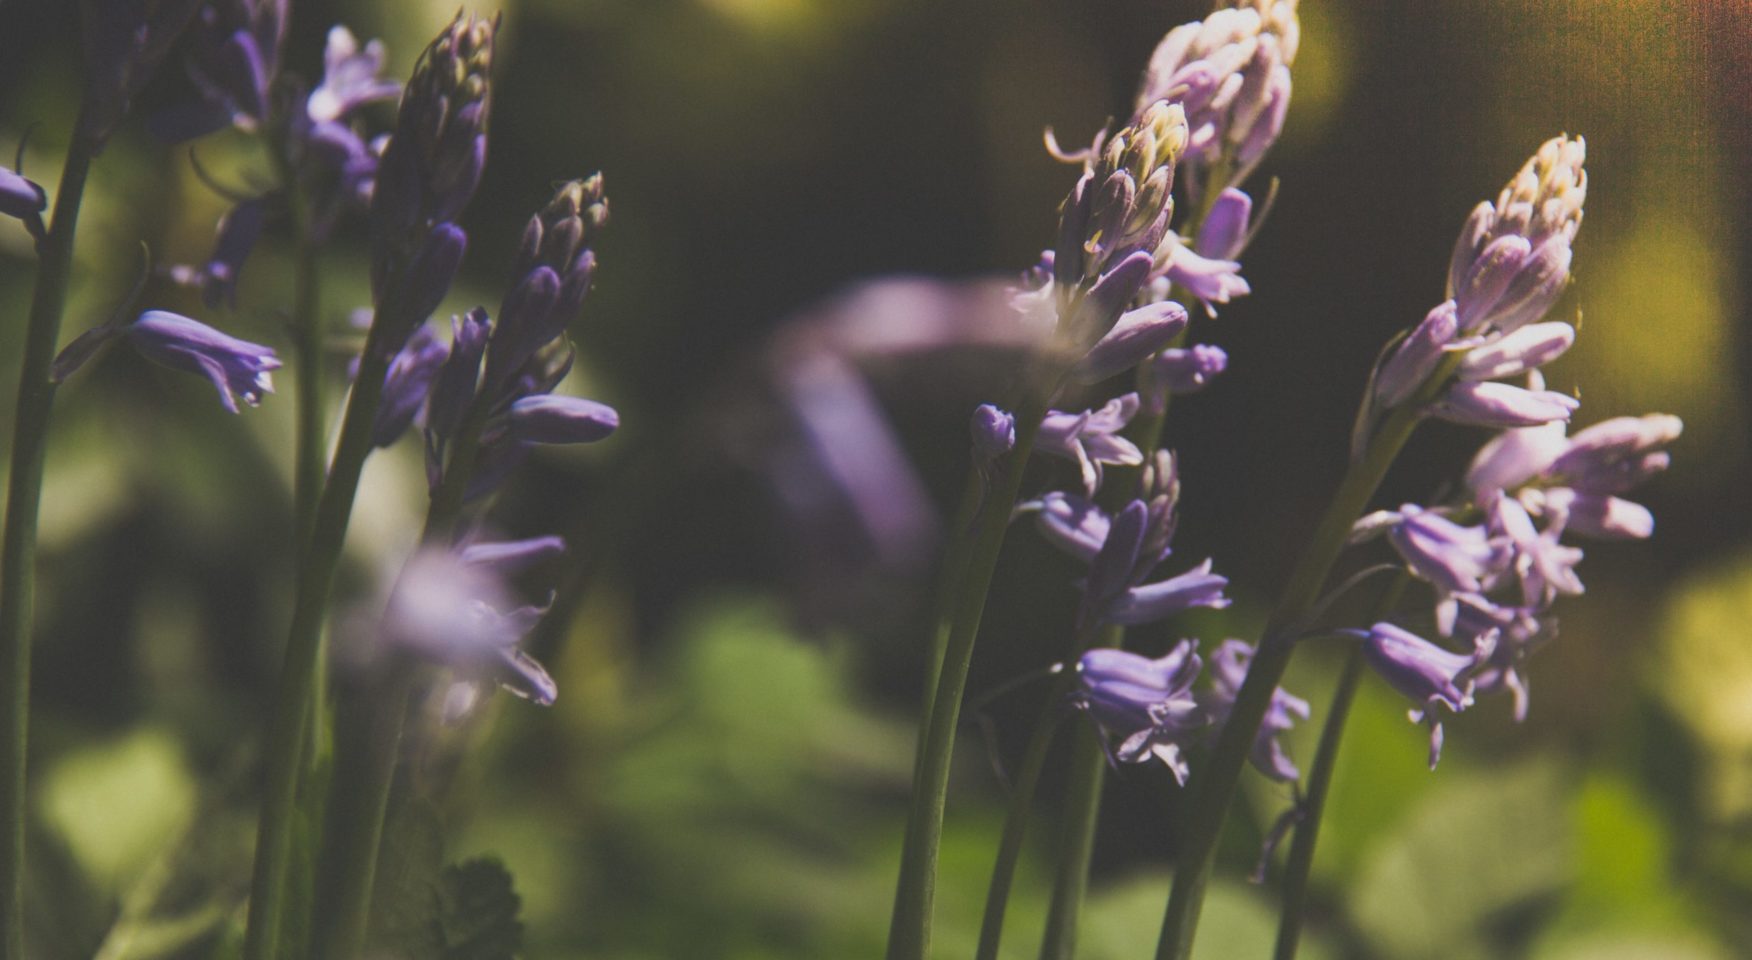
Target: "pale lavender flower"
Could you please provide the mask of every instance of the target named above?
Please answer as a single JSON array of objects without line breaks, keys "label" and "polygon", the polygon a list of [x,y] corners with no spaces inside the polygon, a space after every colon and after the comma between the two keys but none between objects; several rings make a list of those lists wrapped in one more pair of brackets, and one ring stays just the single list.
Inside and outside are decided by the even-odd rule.
[{"label": "pale lavender flower", "polygon": [[508,416],[509,437],[520,442],[546,444],[567,444],[595,442],[606,438],[618,428],[619,418],[615,410],[607,405],[582,398],[545,394],[520,398],[511,405]]},{"label": "pale lavender flower", "polygon": [[1467,334],[1487,330],[1508,333],[1540,318],[1561,294],[1568,281],[1572,242],[1581,222],[1587,184],[1584,140],[1559,136],[1544,143],[1502,190],[1495,204],[1481,203],[1470,216],[1456,244],[1449,271],[1448,294],[1457,301],[1460,332]]},{"label": "pale lavender flower", "polygon": [[1391,623],[1378,622],[1367,631],[1355,630],[1347,631],[1363,640],[1363,654],[1370,666],[1397,691],[1419,705],[1410,712],[1411,721],[1430,726],[1430,766],[1433,770],[1439,760],[1443,739],[1442,727],[1437,708],[1442,707],[1457,714],[1473,704],[1473,677],[1486,666],[1495,648],[1496,632],[1486,632],[1476,638],[1471,656],[1451,652]]},{"label": "pale lavender flower", "polygon": [[324,73],[322,81],[309,95],[305,110],[312,121],[322,123],[341,120],[363,105],[396,97],[402,88],[398,82],[380,77],[386,56],[381,41],[373,39],[361,50],[354,35],[345,26],[335,25],[328,33],[324,54]]},{"label": "pale lavender flower", "polygon": [[1072,460],[1078,464],[1086,493],[1092,497],[1101,484],[1104,464],[1134,466],[1143,463],[1142,451],[1119,434],[1139,410],[1139,398],[1135,392],[1114,399],[1098,410],[1085,410],[1077,414],[1051,410],[1043,419],[1036,444],[1039,452]]},{"label": "pale lavender flower", "polygon": [[1458,378],[1470,381],[1496,380],[1523,374],[1538,368],[1562,355],[1574,342],[1576,331],[1567,322],[1555,321],[1530,324],[1510,333],[1490,338],[1467,353],[1457,369]]},{"label": "pale lavender flower", "polygon": [[1214,317],[1217,313],[1213,304],[1228,304],[1233,298],[1248,295],[1252,290],[1240,273],[1241,264],[1235,260],[1212,258],[1202,255],[1170,233],[1157,249],[1151,273],[1170,284],[1183,287],[1201,302],[1207,314]]},{"label": "pale lavender flower", "polygon": [[1199,392],[1227,369],[1227,353],[1215,345],[1198,344],[1187,348],[1172,348],[1161,351],[1149,364],[1146,371],[1147,383],[1143,396],[1150,412],[1158,414],[1164,409],[1167,395],[1183,395]]},{"label": "pale lavender flower", "polygon": [[1529,707],[1529,688],[1521,668],[1524,660],[1536,649],[1554,636],[1557,628],[1555,619],[1543,616],[1542,609],[1500,604],[1480,595],[1464,595],[1459,598],[1458,616],[1451,634],[1464,638],[1476,638],[1489,634],[1495,637],[1494,649],[1485,665],[1474,675],[1474,695],[1486,695],[1506,691],[1512,696],[1512,716],[1517,723],[1524,721]]},{"label": "pale lavender flower", "polygon": [[[1388,538],[1414,575],[1430,583],[1437,590],[1437,625],[1444,635],[1448,633],[1456,611],[1454,596],[1461,594],[1477,594],[1488,588],[1509,563],[1510,553],[1504,545],[1493,540],[1485,528],[1457,524],[1438,513],[1406,503],[1396,514],[1374,515],[1385,519]],[[1372,517],[1365,517],[1358,525],[1367,526]]]},{"label": "pale lavender flower", "polygon": [[1135,500],[1111,518],[1089,501],[1075,495],[1053,492],[1021,509],[1035,512],[1041,532],[1056,546],[1089,564],[1090,572],[1084,583],[1080,621],[1134,625],[1155,622],[1194,607],[1224,608],[1231,602],[1223,592],[1228,579],[1213,573],[1210,559],[1177,576],[1153,583],[1142,582],[1171,552],[1168,545],[1175,525],[1173,495],[1163,491],[1147,500]]},{"label": "pale lavender flower", "polygon": [[1116,649],[1100,648],[1085,652],[1077,666],[1078,686],[1072,697],[1073,705],[1088,714],[1100,729],[1111,763],[1163,762],[1182,785],[1191,772],[1182,752],[1207,721],[1191,689],[1201,667],[1194,640],[1182,640],[1168,655],[1154,660]]},{"label": "pale lavender flower", "polygon": [[1542,514],[1553,516],[1565,532],[1600,539],[1616,540],[1649,538],[1654,533],[1655,522],[1652,512],[1640,504],[1612,495],[1560,487],[1542,491],[1536,490],[1523,492],[1522,499],[1534,503]]},{"label": "pale lavender flower", "polygon": [[1200,227],[1193,246],[1201,256],[1221,260],[1232,260],[1240,256],[1251,240],[1254,227],[1251,223],[1253,203],[1250,194],[1230,186],[1221,191]]},{"label": "pale lavender flower", "polygon": [[517,647],[546,612],[546,607],[517,606],[489,565],[466,562],[451,550],[427,549],[410,559],[390,597],[379,638],[387,648],[411,654],[450,668],[467,682],[497,684],[515,694],[544,706],[554,703],[558,689],[544,667]]},{"label": "pale lavender flower", "polygon": [[1107,514],[1092,502],[1082,497],[1053,490],[1037,501],[1027,504],[1025,508],[1033,511],[1042,534],[1056,547],[1088,563],[1093,561],[1107,540],[1111,522]]},{"label": "pale lavender flower", "polygon": [[[1296,722],[1308,719],[1311,712],[1308,702],[1288,693],[1280,686],[1273,691],[1272,700],[1261,722],[1250,758],[1256,769],[1269,778],[1283,782],[1296,782],[1300,772],[1277,737],[1293,727]],[[1211,660],[1211,686],[1205,701],[1205,709],[1214,729],[1219,729],[1227,720],[1247,673],[1254,651],[1253,646],[1239,639],[1228,639],[1219,645]]]},{"label": "pale lavender flower", "polygon": [[1478,382],[1460,381],[1450,385],[1430,410],[1435,416],[1458,424],[1502,428],[1527,427],[1558,421],[1566,422],[1580,403],[1574,397],[1554,391],[1528,389],[1493,381]]},{"label": "pale lavender flower", "polygon": [[1583,550],[1558,543],[1563,525],[1548,521],[1546,530],[1539,530],[1519,501],[1499,492],[1485,506],[1493,534],[1512,549],[1510,568],[1521,582],[1524,605],[1531,607],[1545,608],[1559,595],[1578,595],[1584,592],[1584,586],[1573,569],[1583,559]]},{"label": "pale lavender flower", "polygon": [[1468,468],[1465,483],[1480,503],[1488,493],[1497,490],[1513,490],[1546,472],[1559,455],[1568,447],[1564,422],[1553,422],[1537,426],[1505,430],[1494,437],[1483,446]]},{"label": "pale lavender flower", "polygon": [[1123,313],[1112,327],[1070,370],[1071,377],[1084,384],[1093,384],[1122,371],[1130,370],[1147,357],[1164,347],[1187,328],[1188,318],[1186,309],[1177,302],[1163,300]]},{"label": "pale lavender flower", "polygon": [[1679,418],[1663,414],[1653,414],[1642,417],[1619,417],[1600,422],[1578,432],[1570,438],[1568,446],[1552,463],[1548,472],[1563,479],[1576,488],[1596,493],[1621,493],[1643,482],[1668,466],[1670,458],[1663,448],[1681,436],[1683,425]]},{"label": "pale lavender flower", "polygon": [[1449,300],[1432,309],[1395,349],[1377,372],[1374,387],[1375,402],[1383,409],[1397,406],[1413,395],[1429,379],[1441,362],[1458,329],[1454,301]]},{"label": "pale lavender flower", "polygon": [[33,238],[41,241],[46,234],[41,215],[47,206],[47,195],[41,186],[10,169],[0,167],[0,215],[14,218],[21,221]]}]

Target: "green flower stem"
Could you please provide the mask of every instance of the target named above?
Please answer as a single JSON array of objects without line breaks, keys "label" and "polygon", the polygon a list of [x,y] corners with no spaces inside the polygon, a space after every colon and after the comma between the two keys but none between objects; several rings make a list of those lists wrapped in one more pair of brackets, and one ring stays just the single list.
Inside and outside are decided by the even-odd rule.
[{"label": "green flower stem", "polygon": [[932,613],[932,644],[927,656],[926,681],[922,690],[921,717],[914,757],[922,759],[938,682],[940,678],[951,626],[954,602],[965,574],[971,541],[967,533],[976,518],[985,484],[978,470],[975,466],[969,470],[962,497],[950,527],[940,579],[938,597]]},{"label": "green flower stem", "polygon": [[[358,696],[345,730],[354,741],[356,758],[335,782],[330,821],[336,828],[323,868],[323,901],[327,918],[318,940],[323,946],[318,955],[328,960],[354,960],[365,951],[378,857],[410,701],[419,685],[420,666],[402,658],[385,665],[386,681]],[[432,497],[422,535],[421,547],[449,542],[454,537],[487,414],[478,402],[471,410],[453,443],[442,483]]]},{"label": "green flower stem", "polygon": [[1219,834],[1260,723],[1294,651],[1296,637],[1304,630],[1328,575],[1345,546],[1348,533],[1421,418],[1421,412],[1453,372],[1461,357],[1449,357],[1415,396],[1387,414],[1361,456],[1353,461],[1291,576],[1288,586],[1267,622],[1241,690],[1205,768],[1195,778],[1197,792],[1190,807],[1185,845],[1178,863],[1157,952],[1157,960],[1184,960],[1189,956]]},{"label": "green flower stem", "polygon": [[973,650],[991,581],[1011,519],[1011,514],[1051,391],[1033,392],[1016,414],[1016,444],[1008,457],[995,464],[986,498],[979,511],[957,599],[925,737],[918,761],[887,950],[888,960],[923,960],[928,956],[932,905],[953,745]]},{"label": "green flower stem", "polygon": [[[1009,805],[988,891],[975,960],[997,960],[1008,901],[1024,840],[1034,793],[1037,786],[1055,733],[1059,725],[1059,715],[1049,707],[1036,724],[1011,788]],[[1062,679],[1054,685],[1049,704],[1062,703],[1071,686]]]},{"label": "green flower stem", "polygon": [[[1278,938],[1274,954],[1275,960],[1293,960],[1297,951],[1306,900],[1307,886],[1324,808],[1349,712],[1365,666],[1359,644],[1349,651],[1327,712],[1305,792],[1299,805],[1300,813],[1286,861]],[[1403,571],[1395,579],[1377,608],[1377,617],[1385,616],[1395,607],[1411,579]]]},{"label": "green flower stem", "polygon": [[362,469],[371,449],[371,432],[390,362],[374,328],[368,338],[345,412],[328,480],[318,500],[307,547],[302,553],[293,617],[267,741],[267,772],[259,826],[244,956],[248,960],[274,960],[284,916],[292,821],[304,753],[303,748],[319,660],[321,634]]},{"label": "green flower stem", "polygon": [[1041,960],[1071,960],[1075,953],[1078,924],[1086,895],[1107,759],[1096,728],[1086,724],[1082,734],[1076,738],[1071,759],[1070,784],[1066,805],[1064,837],[1040,955]]},{"label": "green flower stem", "polygon": [[23,897],[25,880],[26,788],[30,664],[37,524],[51,410],[56,388],[50,375],[73,264],[76,226],[88,174],[99,144],[81,133],[85,126],[83,111],[68,149],[47,234],[39,246],[39,262],[20,368],[3,543],[0,547],[0,670],[6,707],[0,713],[0,766],[4,767],[5,786],[0,789],[0,893],[0,960],[24,960]]}]

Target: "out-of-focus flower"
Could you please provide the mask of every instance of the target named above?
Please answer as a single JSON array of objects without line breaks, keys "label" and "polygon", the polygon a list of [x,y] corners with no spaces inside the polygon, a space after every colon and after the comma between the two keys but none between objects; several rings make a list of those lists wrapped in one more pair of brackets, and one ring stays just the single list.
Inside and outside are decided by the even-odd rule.
[{"label": "out-of-focus flower", "polygon": [[[1299,43],[1299,23],[1295,0],[1238,0],[1232,6],[1220,8],[1201,21],[1185,24],[1171,30],[1154,50],[1136,98],[1137,110],[1160,98],[1183,104],[1189,130],[1186,159],[1190,194],[1195,200],[1205,190],[1221,190],[1244,180],[1276,140],[1284,124],[1292,88],[1290,71]],[[1230,175],[1221,183],[1204,183],[1207,174],[1220,163],[1228,163]]]},{"label": "out-of-focus flower", "polygon": [[548,394],[521,398],[511,405],[508,416],[508,428],[511,436],[521,442],[545,444],[567,444],[595,442],[606,438],[619,427],[619,417],[615,410],[607,405],[581,398]]},{"label": "out-of-focus flower", "polygon": [[1374,385],[1374,402],[1383,409],[1397,406],[1405,401],[1429,379],[1440,363],[1458,328],[1454,301],[1450,300],[1437,306],[1400,342],[1377,372]]},{"label": "out-of-focus flower", "polygon": [[1496,380],[1523,374],[1538,368],[1562,355],[1574,342],[1576,330],[1567,323],[1555,321],[1527,325],[1513,332],[1492,338],[1466,353],[1457,370],[1459,379],[1473,381]]},{"label": "out-of-focus flower", "polygon": [[[1296,722],[1310,718],[1310,706],[1306,701],[1287,693],[1281,686],[1274,690],[1271,702],[1261,722],[1250,758],[1256,769],[1269,778],[1283,782],[1296,782],[1300,772],[1277,737],[1293,727]],[[1227,639],[1220,644],[1210,661],[1211,685],[1203,703],[1214,731],[1226,722],[1245,678],[1254,652],[1253,646],[1239,639]]]},{"label": "out-of-focus flower", "polygon": [[1493,381],[1478,382],[1460,381],[1450,385],[1430,410],[1435,416],[1458,424],[1499,428],[1530,427],[1552,422],[1566,422],[1580,403],[1575,398],[1558,392],[1540,389],[1528,389]]},{"label": "out-of-focus flower", "polygon": [[1473,704],[1473,677],[1486,666],[1495,648],[1496,632],[1486,632],[1476,638],[1473,652],[1469,656],[1451,652],[1391,623],[1378,622],[1367,631],[1347,631],[1363,640],[1363,654],[1370,666],[1397,691],[1419,705],[1409,712],[1413,722],[1428,724],[1431,733],[1429,763],[1433,770],[1439,761],[1443,738],[1442,727],[1437,708],[1442,707],[1456,714]]},{"label": "out-of-focus flower", "polygon": [[82,134],[100,145],[106,140],[177,39],[187,27],[203,0],[81,0],[80,9],[84,54],[88,75],[84,106],[81,112]]},{"label": "out-of-focus flower", "polygon": [[980,404],[969,422],[975,463],[988,464],[1007,453],[1014,447],[1016,439],[1014,417],[992,404]]},{"label": "out-of-focus flower", "polygon": [[590,248],[608,222],[608,206],[600,173],[562,185],[548,204],[528,221],[513,267],[512,285],[501,303],[487,356],[483,389],[498,399],[542,349],[564,335],[568,325],[578,319],[595,273],[596,259]]},{"label": "out-of-focus flower", "polygon": [[382,645],[450,668],[468,683],[497,684],[519,696],[545,706],[554,703],[557,687],[542,665],[517,647],[546,612],[546,607],[516,606],[489,564],[470,563],[453,551],[427,548],[410,559],[390,597],[379,635]]},{"label": "out-of-focus flower", "polygon": [[464,564],[484,566],[501,575],[508,575],[536,563],[564,554],[567,548],[564,539],[558,536],[548,535],[512,541],[470,542],[459,549],[459,558]]},{"label": "out-of-focus flower", "polygon": [[1464,335],[1487,330],[1509,333],[1543,316],[1568,284],[1571,245],[1581,223],[1587,183],[1584,139],[1559,136],[1544,143],[1502,190],[1495,204],[1483,201],[1470,215],[1453,252],[1448,279],[1448,295],[1457,301],[1459,328]]},{"label": "out-of-focus flower", "polygon": [[32,236],[40,241],[47,234],[40,214],[47,208],[47,195],[41,186],[10,169],[0,167],[0,214],[20,220]]},{"label": "out-of-focus flower", "polygon": [[1036,448],[1039,452],[1072,460],[1078,464],[1086,494],[1092,497],[1101,484],[1104,464],[1134,466],[1144,462],[1141,450],[1119,434],[1138,412],[1140,400],[1135,392],[1114,399],[1098,410],[1086,410],[1076,413],[1049,411],[1041,423]]},{"label": "out-of-focus flower", "polygon": [[200,288],[204,305],[211,309],[222,305],[235,310],[237,286],[243,266],[262,236],[267,214],[266,198],[252,198],[236,204],[220,219],[213,252],[203,267],[177,266],[170,268],[170,277],[177,283]]},{"label": "out-of-focus flower", "polygon": [[380,77],[386,56],[381,40],[370,40],[361,51],[355,36],[344,26],[336,25],[329,30],[324,53],[324,73],[322,81],[309,95],[306,106],[307,114],[312,121],[323,123],[341,120],[363,105],[392,98],[400,94],[400,83]]},{"label": "out-of-focus flower", "polygon": [[1191,689],[1201,667],[1194,640],[1182,640],[1168,655],[1154,660],[1118,649],[1098,648],[1084,653],[1077,666],[1078,685],[1071,702],[1090,716],[1100,729],[1111,760],[1116,763],[1140,763],[1159,759],[1183,785],[1190,772],[1182,750],[1205,725],[1207,720]]},{"label": "out-of-focus flower", "polygon": [[382,448],[391,445],[413,424],[426,401],[432,384],[449,353],[449,347],[434,334],[430,326],[422,325],[393,360],[386,376],[382,397],[373,426],[373,444]]},{"label": "out-of-focus flower", "polygon": [[1506,543],[1511,550],[1510,566],[1522,585],[1523,601],[1527,607],[1545,608],[1560,594],[1577,595],[1584,592],[1584,586],[1573,568],[1583,559],[1583,550],[1562,545],[1559,540],[1564,525],[1549,518],[1545,529],[1540,530],[1519,501],[1499,491],[1486,505],[1492,533]]},{"label": "out-of-focus flower", "polygon": [[1146,372],[1148,379],[1147,388],[1141,393],[1146,407],[1153,414],[1165,409],[1166,397],[1171,394],[1182,395],[1198,392],[1226,370],[1228,355],[1219,346],[1199,344],[1186,348],[1172,348],[1161,351],[1150,363]]},{"label": "out-of-focus flower", "polygon": [[237,414],[239,397],[252,406],[258,405],[263,394],[273,392],[270,372],[282,365],[272,348],[237,339],[192,319],[166,311],[146,311],[134,323],[106,323],[80,334],[55,360],[51,375],[53,380],[60,383],[85,363],[106,341],[119,336],[130,342],[142,355],[162,365],[207,377],[218,390],[223,407]]}]

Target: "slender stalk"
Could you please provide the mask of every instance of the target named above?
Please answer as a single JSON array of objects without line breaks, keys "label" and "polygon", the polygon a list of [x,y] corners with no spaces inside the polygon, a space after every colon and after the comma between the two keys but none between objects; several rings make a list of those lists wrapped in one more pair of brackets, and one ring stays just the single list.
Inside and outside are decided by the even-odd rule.
[{"label": "slender stalk", "polygon": [[284,917],[291,829],[316,669],[319,662],[321,632],[363,465],[371,450],[371,431],[390,361],[370,336],[348,401],[327,483],[318,499],[309,543],[302,555],[294,611],[268,736],[266,781],[259,827],[244,957],[248,960],[273,960]]},{"label": "slender stalk", "polygon": [[[387,682],[355,697],[355,722],[346,724],[358,747],[356,765],[349,765],[349,774],[336,780],[330,821],[337,828],[322,871],[327,923],[319,934],[320,956],[328,960],[354,960],[363,953],[368,932],[377,863],[409,705],[418,685],[419,668],[415,663],[399,660],[386,665]],[[422,548],[448,542],[454,537],[486,418],[486,409],[478,402],[460,429],[452,447],[442,483],[433,494],[422,534]]]},{"label": "slender stalk", "polygon": [[0,672],[6,704],[0,715],[0,766],[4,767],[5,786],[0,791],[0,918],[0,960],[24,960],[23,897],[25,881],[26,769],[28,741],[30,647],[33,623],[36,535],[50,417],[56,386],[49,377],[73,265],[76,226],[88,174],[99,144],[80,132],[85,126],[82,112],[66,156],[49,227],[39,249],[39,263],[21,361],[4,532],[0,553]]},{"label": "slender stalk", "polygon": [[951,627],[954,602],[964,576],[971,542],[970,530],[981,504],[985,483],[976,467],[969,470],[960,504],[952,521],[940,577],[939,592],[932,614],[932,644],[927,656],[926,681],[922,691],[921,718],[915,756],[922,759],[936,690],[941,673]]},{"label": "slender stalk", "polygon": [[[1359,645],[1349,651],[1327,712],[1305,792],[1300,804],[1300,813],[1286,861],[1278,940],[1274,952],[1274,960],[1293,960],[1297,951],[1306,901],[1307,886],[1323,813],[1349,712],[1365,666]],[[1377,607],[1377,616],[1386,616],[1396,605],[1409,583],[1409,576],[1401,572]]]},{"label": "slender stalk", "polygon": [[[1059,715],[1049,708],[1036,724],[1011,788],[1011,796],[985,905],[976,960],[997,960],[1008,901],[1025,836],[1033,796],[1041,776],[1053,737],[1059,725]],[[1062,682],[1055,685],[1050,703],[1062,703],[1069,685]]]},{"label": "slender stalk", "polygon": [[1041,960],[1069,960],[1074,956],[1080,912],[1086,896],[1100,801],[1106,769],[1106,755],[1099,741],[1099,734],[1090,724],[1074,742],[1065,817],[1065,830],[1056,879],[1040,953]]},{"label": "slender stalk", "polygon": [[1011,513],[1051,390],[1033,395],[1020,407],[1016,417],[1016,446],[995,471],[979,514],[959,591],[925,738],[915,774],[914,789],[893,912],[887,954],[888,960],[923,960],[928,955],[936,870],[954,739],[973,650],[993,573],[1010,523]]},{"label": "slender stalk", "polygon": [[1184,960],[1189,956],[1221,826],[1231,804],[1255,734],[1294,650],[1294,641],[1302,629],[1333,566],[1343,549],[1349,531],[1422,417],[1420,412],[1452,373],[1460,357],[1446,359],[1415,397],[1388,413],[1361,456],[1352,463],[1292,573],[1284,593],[1266,625],[1246,677],[1205,769],[1200,773],[1188,820],[1187,844],[1178,863],[1157,951],[1157,960]]}]

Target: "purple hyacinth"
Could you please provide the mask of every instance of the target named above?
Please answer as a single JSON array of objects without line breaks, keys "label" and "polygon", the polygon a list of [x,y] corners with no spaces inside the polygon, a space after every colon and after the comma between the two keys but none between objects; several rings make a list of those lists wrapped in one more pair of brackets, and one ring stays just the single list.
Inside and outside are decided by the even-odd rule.
[{"label": "purple hyacinth", "polygon": [[329,30],[324,51],[324,73],[322,81],[309,95],[306,105],[306,114],[315,123],[327,123],[342,120],[364,105],[393,98],[400,94],[400,83],[380,77],[387,56],[380,40],[371,40],[361,50],[355,36],[344,26],[336,25]]},{"label": "purple hyacinth", "polygon": [[382,448],[391,445],[414,423],[427,400],[430,389],[449,353],[449,347],[434,334],[430,326],[422,325],[392,361],[386,376],[382,397],[373,426],[373,444]]},{"label": "purple hyacinth", "polygon": [[1156,416],[1166,409],[1167,396],[1191,394],[1202,390],[1226,370],[1228,358],[1226,352],[1214,345],[1198,344],[1187,348],[1172,348],[1161,351],[1150,363],[1145,372],[1146,382],[1140,393],[1145,409]]},{"label": "purple hyacinth", "polygon": [[[1296,722],[1308,719],[1311,712],[1308,702],[1290,694],[1280,686],[1273,691],[1272,699],[1257,733],[1250,759],[1256,769],[1269,778],[1282,782],[1296,782],[1300,772],[1278,738],[1293,727]],[[1205,709],[1214,729],[1219,729],[1227,720],[1247,673],[1254,651],[1253,646],[1239,639],[1229,639],[1222,642],[1211,659],[1211,686],[1204,700]]]},{"label": "purple hyacinth", "polygon": [[19,219],[33,238],[41,241],[46,233],[41,215],[47,206],[47,195],[41,186],[10,169],[0,167],[0,215]]},{"label": "purple hyacinth", "polygon": [[1014,416],[991,404],[981,404],[976,409],[970,421],[970,431],[972,439],[973,457],[976,464],[989,464],[1010,451],[1016,443]]},{"label": "purple hyacinth", "polygon": [[514,402],[510,407],[507,421],[510,434],[515,440],[526,443],[551,444],[589,443],[604,439],[619,427],[618,413],[609,406],[587,399],[549,394],[524,397]]},{"label": "purple hyacinth", "polygon": [[1077,666],[1078,687],[1071,697],[1073,705],[1090,716],[1100,730],[1112,763],[1162,762],[1183,785],[1190,772],[1182,750],[1208,722],[1191,689],[1201,667],[1196,641],[1183,640],[1163,658],[1151,659],[1117,649],[1099,648],[1084,653]]},{"label": "purple hyacinth", "polygon": [[1486,666],[1495,648],[1496,633],[1487,632],[1477,637],[1472,655],[1463,655],[1449,651],[1391,623],[1378,622],[1367,631],[1347,631],[1363,640],[1363,654],[1370,666],[1397,691],[1419,705],[1409,712],[1413,722],[1430,726],[1430,768],[1434,769],[1439,760],[1443,739],[1442,727],[1437,707],[1459,714],[1473,703],[1473,677]]},{"label": "purple hyacinth", "polygon": [[1042,422],[1037,441],[1038,452],[1071,460],[1078,465],[1086,495],[1091,496],[1099,489],[1104,474],[1103,465],[1137,466],[1143,462],[1141,450],[1119,434],[1139,411],[1139,399],[1137,393],[1128,393],[1111,401],[1098,410],[1086,410],[1076,413],[1049,411]]},{"label": "purple hyacinth", "polygon": [[1529,389],[1493,381],[1476,382],[1463,380],[1451,384],[1430,410],[1435,416],[1458,424],[1499,428],[1529,427],[1552,422],[1567,422],[1579,403],[1574,397],[1553,391],[1535,388]]},{"label": "purple hyacinth", "polygon": [[1448,294],[1457,301],[1459,326],[1463,335],[1484,331],[1510,333],[1540,318],[1560,296],[1568,282],[1572,243],[1581,223],[1587,183],[1584,140],[1560,135],[1544,143],[1502,190],[1495,204],[1486,201],[1473,210],[1457,242],[1449,269]]}]

